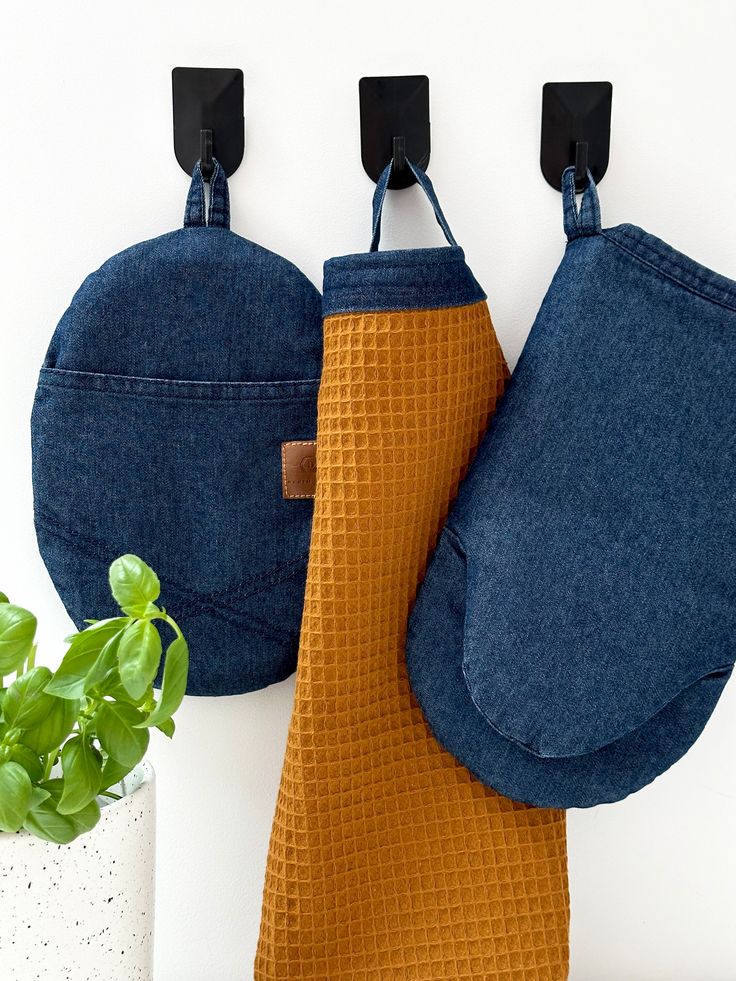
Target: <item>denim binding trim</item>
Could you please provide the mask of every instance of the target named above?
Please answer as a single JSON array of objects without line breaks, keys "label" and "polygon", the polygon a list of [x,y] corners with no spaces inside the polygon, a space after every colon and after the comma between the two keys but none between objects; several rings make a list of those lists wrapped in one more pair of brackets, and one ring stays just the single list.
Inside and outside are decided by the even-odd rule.
[{"label": "denim binding trim", "polygon": [[603,237],[632,256],[690,291],[736,313],[736,282],[710,269],[676,250],[660,239],[635,225],[622,224],[611,228],[604,229],[601,233]]},{"label": "denim binding trim", "polygon": [[486,299],[486,295],[466,264],[463,249],[457,245],[423,249],[391,250],[342,256],[328,260],[324,267],[323,311],[325,316],[347,313],[445,308],[469,305]]}]

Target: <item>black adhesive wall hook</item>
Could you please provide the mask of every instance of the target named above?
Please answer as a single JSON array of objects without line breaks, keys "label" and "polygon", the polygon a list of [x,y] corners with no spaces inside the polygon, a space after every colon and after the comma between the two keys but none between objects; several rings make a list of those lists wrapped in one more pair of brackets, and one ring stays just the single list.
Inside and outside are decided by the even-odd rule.
[{"label": "black adhesive wall hook", "polygon": [[172,83],[174,147],[177,160],[186,174],[191,174],[196,162],[200,159],[203,177],[209,181],[213,172],[213,157],[217,159],[229,177],[240,166],[244,153],[244,90],[243,73],[241,69],[196,68],[177,67],[172,70]]},{"label": "black adhesive wall hook", "polygon": [[608,82],[550,82],[543,85],[541,147],[540,163],[544,177],[554,189],[561,190],[561,175],[569,165],[574,165],[576,184],[579,190],[583,189],[588,168],[597,185],[605,174],[609,163],[612,93],[612,84]]},{"label": "black adhesive wall hook", "polygon": [[359,83],[361,146],[361,159],[366,172],[375,183],[388,163],[393,160],[394,165],[388,187],[394,189],[409,187],[417,181],[406,163],[407,158],[426,170],[430,157],[429,81],[425,75],[362,77]]}]

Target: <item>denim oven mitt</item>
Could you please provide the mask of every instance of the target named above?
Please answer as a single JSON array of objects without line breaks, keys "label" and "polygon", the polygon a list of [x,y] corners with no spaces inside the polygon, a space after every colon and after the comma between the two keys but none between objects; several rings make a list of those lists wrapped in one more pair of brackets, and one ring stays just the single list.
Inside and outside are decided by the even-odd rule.
[{"label": "denim oven mitt", "polygon": [[368,981],[381,978],[431,981],[562,981],[568,974],[568,900],[564,812],[525,807],[486,789],[436,743],[411,695],[403,654],[409,608],[447,511],[508,376],[483,293],[450,232],[426,174],[413,167],[450,244],[439,248],[378,251],[381,211],[390,174],[387,168],[375,189],[372,251],[329,259],[324,268],[324,366],[318,404],[317,490],[295,699],[266,872],[262,921],[255,971],[256,981]]},{"label": "denim oven mitt", "polygon": [[591,177],[578,211],[572,169],[562,179],[568,245],[500,407],[451,514],[416,604],[407,647],[412,687],[438,739],[486,783],[516,799],[547,806],[588,806],[621,798],[645,785],[683,755],[704,728],[732,670],[736,621],[736,283],[706,269],[633,225],[602,230],[596,190]]},{"label": "denim oven mitt", "polygon": [[318,381],[321,368],[321,299],[317,290],[293,264],[230,231],[226,174],[216,162],[207,209],[201,171],[195,166],[183,228],[132,247],[110,259],[84,282],[55,331],[40,377],[32,418],[35,517],[40,550],[56,587],[73,621],[113,614],[106,582],[106,568],[119,553],[136,552],[157,571],[191,645],[190,694],[229,694],[257,689],[288,676],[295,669],[312,511],[307,484],[288,479],[313,460]]}]

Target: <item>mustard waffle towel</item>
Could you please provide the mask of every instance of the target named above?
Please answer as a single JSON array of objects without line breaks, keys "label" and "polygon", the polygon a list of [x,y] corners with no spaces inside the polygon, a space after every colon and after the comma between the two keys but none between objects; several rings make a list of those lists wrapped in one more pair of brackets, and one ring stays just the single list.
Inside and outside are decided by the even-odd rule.
[{"label": "mustard waffle towel", "polygon": [[[408,612],[450,503],[503,388],[506,370],[482,293],[452,239],[450,248],[348,256],[327,263],[325,281],[324,364],[318,403],[317,489],[294,707],[270,847],[255,973],[256,981],[467,981],[559,981],[567,976],[568,904],[564,813],[515,804],[481,785],[434,740],[410,692],[403,656]],[[410,294],[421,309],[393,310]],[[348,293],[370,311],[346,310]]]}]

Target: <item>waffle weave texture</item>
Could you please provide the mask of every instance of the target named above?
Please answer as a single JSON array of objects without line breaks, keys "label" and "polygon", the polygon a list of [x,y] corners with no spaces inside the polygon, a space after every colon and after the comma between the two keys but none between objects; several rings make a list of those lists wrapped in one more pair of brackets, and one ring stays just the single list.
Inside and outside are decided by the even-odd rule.
[{"label": "waffle weave texture", "polygon": [[259,981],[478,981],[560,981],[568,976],[568,912],[565,813],[516,804],[480,784],[434,740],[410,692],[404,655],[408,613],[450,504],[503,388],[507,371],[484,301],[449,309],[336,315],[325,318],[323,372],[318,403],[317,489],[293,713],[268,858],[255,978]]}]

